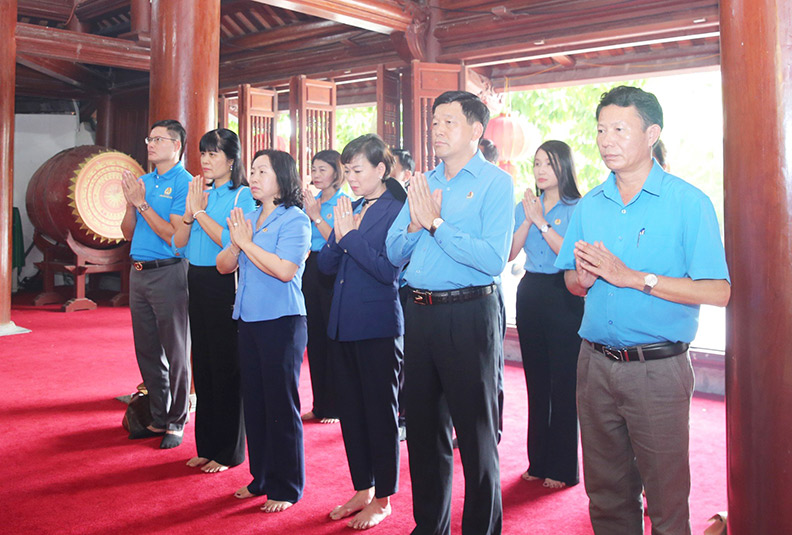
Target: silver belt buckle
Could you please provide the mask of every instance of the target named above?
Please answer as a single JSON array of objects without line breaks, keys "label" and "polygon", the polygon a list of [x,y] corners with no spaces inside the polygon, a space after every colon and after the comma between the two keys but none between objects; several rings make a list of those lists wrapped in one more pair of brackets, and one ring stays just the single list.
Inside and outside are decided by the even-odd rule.
[{"label": "silver belt buckle", "polygon": [[615,361],[626,361],[626,350],[618,350],[611,348],[603,347],[603,353],[609,358]]}]

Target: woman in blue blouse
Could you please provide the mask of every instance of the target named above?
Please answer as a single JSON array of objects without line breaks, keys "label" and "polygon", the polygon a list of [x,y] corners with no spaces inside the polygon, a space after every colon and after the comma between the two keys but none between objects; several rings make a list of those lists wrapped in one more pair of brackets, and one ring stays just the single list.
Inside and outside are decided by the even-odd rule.
[{"label": "woman in blue blouse", "polygon": [[[189,467],[200,467],[206,473],[219,472],[244,462],[244,432],[239,367],[236,343],[237,322],[230,317],[236,291],[233,274],[222,275],[217,272],[215,258],[229,238],[226,220],[234,206],[248,212],[256,206],[247,184],[242,164],[239,139],[235,133],[224,128],[205,133],[200,141],[202,175],[194,177],[189,187],[183,223],[174,235],[174,245],[179,248],[186,246],[184,252],[190,263],[188,274],[189,304],[193,373],[196,394],[199,401],[196,408],[195,427],[197,455],[186,462]],[[212,183],[206,192],[205,183]]]},{"label": "woman in blue blouse", "polygon": [[525,274],[518,287],[516,319],[528,392],[529,418],[527,447],[530,468],[521,476],[526,480],[544,479],[544,487],[558,488],[579,483],[578,460],[578,431],[575,394],[577,358],[581,342],[577,332],[580,326],[583,310],[583,300],[566,291],[562,272],[553,266],[580,194],[577,188],[573,161],[569,146],[562,142],[551,140],[542,144],[536,152],[533,166],[538,197],[529,188],[515,210],[515,227],[509,260],[513,260],[522,248],[526,252]]},{"label": "woman in blue blouse", "polygon": [[390,176],[393,159],[385,143],[377,135],[369,134],[355,139],[346,146],[341,157],[351,189],[360,198],[352,204],[348,197],[340,198],[334,211],[334,229],[319,256],[319,270],[336,275],[327,333],[331,338],[340,342],[340,353],[333,355],[335,376],[338,383],[338,403],[343,437],[355,494],[343,505],[339,505],[330,512],[330,517],[337,520],[357,513],[347,525],[355,529],[368,529],[378,524],[391,513],[390,496],[398,490],[399,446],[397,415],[397,389],[402,357],[403,315],[398,293],[400,269],[392,265],[386,255],[385,240],[388,230],[404,204],[394,197],[384,181]]},{"label": "woman in blue blouse", "polygon": [[308,330],[308,339],[307,350],[313,397],[313,409],[302,416],[303,420],[319,419],[320,423],[338,423],[338,417],[334,382],[331,374],[332,352],[338,350],[335,342],[327,337],[327,324],[329,315],[333,284],[335,277],[321,273],[317,266],[317,258],[333,228],[333,211],[340,197],[346,195],[340,191],[344,177],[339,154],[336,150],[326,150],[316,153],[312,160],[311,177],[313,186],[320,190],[315,198],[306,187],[304,191],[304,209],[312,221],[311,253],[307,260],[302,281],[302,288],[306,303]]},{"label": "woman in blue blouse", "polygon": [[301,498],[305,481],[303,438],[298,389],[300,370],[307,337],[304,299],[301,290],[301,278],[305,260],[310,247],[310,220],[302,210],[302,188],[294,160],[287,152],[267,150],[255,153],[249,180],[251,192],[261,206],[246,215],[240,207],[233,210],[228,221],[231,242],[217,257],[217,270],[228,274],[239,268],[239,283],[232,317],[238,320],[238,341],[250,470],[254,480],[234,493],[239,498],[267,495],[262,511],[270,513],[284,511]]}]

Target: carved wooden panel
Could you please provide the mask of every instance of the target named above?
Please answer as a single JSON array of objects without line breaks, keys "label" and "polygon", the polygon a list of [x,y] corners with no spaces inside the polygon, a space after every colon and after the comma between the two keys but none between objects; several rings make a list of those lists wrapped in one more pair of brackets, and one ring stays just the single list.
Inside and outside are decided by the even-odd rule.
[{"label": "carved wooden panel", "polygon": [[278,111],[277,102],[277,93],[273,90],[269,90],[253,88],[248,84],[244,84],[239,87],[238,97],[239,107],[239,132],[243,159],[246,170],[250,169],[253,155],[259,150],[267,149],[275,147],[276,127]]},{"label": "carved wooden panel", "polygon": [[382,64],[377,69],[377,133],[389,147],[401,148],[401,82],[399,72],[386,70]]},{"label": "carved wooden panel", "polygon": [[290,152],[297,162],[298,170],[303,178],[307,182],[310,169],[310,162],[313,155],[322,150],[335,149],[335,121],[336,99],[336,83],[328,81],[311,80],[303,75],[292,77],[290,81],[290,117],[292,128],[290,143]]}]

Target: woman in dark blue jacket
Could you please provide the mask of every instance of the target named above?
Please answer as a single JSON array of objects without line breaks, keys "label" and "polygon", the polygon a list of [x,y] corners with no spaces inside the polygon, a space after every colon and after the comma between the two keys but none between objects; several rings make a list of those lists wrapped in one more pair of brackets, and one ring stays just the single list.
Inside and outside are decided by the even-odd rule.
[{"label": "woman in dark blue jacket", "polygon": [[351,476],[356,493],[348,502],[333,509],[329,516],[336,520],[358,513],[348,524],[355,529],[368,529],[385,519],[391,513],[390,496],[398,490],[399,448],[397,413],[398,374],[402,359],[403,316],[398,294],[399,269],[391,264],[384,251],[387,232],[403,205],[386,187],[385,179],[390,176],[393,159],[385,143],[377,135],[369,134],[355,139],[345,147],[341,158],[351,190],[361,198],[353,203],[347,198],[340,198],[334,212],[334,229],[318,258],[319,269],[328,274],[337,274],[328,324],[328,336],[340,342],[341,352],[335,359],[339,410],[343,435]]}]

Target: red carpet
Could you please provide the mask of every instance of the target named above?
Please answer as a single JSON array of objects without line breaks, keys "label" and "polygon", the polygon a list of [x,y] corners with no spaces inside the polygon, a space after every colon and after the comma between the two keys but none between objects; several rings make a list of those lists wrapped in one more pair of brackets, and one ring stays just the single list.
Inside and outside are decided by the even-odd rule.
[{"label": "red carpet", "polygon": [[[306,534],[353,533],[342,521],[330,521],[326,514],[352,494],[339,425],[306,424],[305,436],[307,483],[304,499],[286,512],[270,515],[259,512],[260,499],[238,500],[231,493],[250,481],[246,464],[219,474],[204,474],[183,464],[194,454],[193,425],[188,425],[183,446],[169,451],[158,450],[158,439],[130,442],[120,424],[125,406],[112,398],[131,392],[140,380],[134,357],[128,308],[106,308],[69,314],[56,311],[16,307],[11,318],[17,325],[33,329],[32,333],[0,338],[0,371],[4,389],[0,405],[3,482],[0,498],[2,505],[2,534],[45,533],[105,534],[138,531],[146,533],[229,533]],[[501,457],[505,534],[591,534],[583,485],[561,491],[549,491],[519,478],[525,468],[526,400],[522,369],[506,366],[506,418]],[[693,533],[702,533],[709,516],[726,507],[724,402],[696,397],[693,402],[692,427],[693,490],[691,494]],[[402,446],[401,490],[393,499],[393,515],[371,532],[384,535],[408,533],[413,527],[406,445]],[[452,533],[459,534],[463,491],[461,469],[457,458]],[[301,388],[303,407],[310,407],[310,385],[306,361]]]}]

